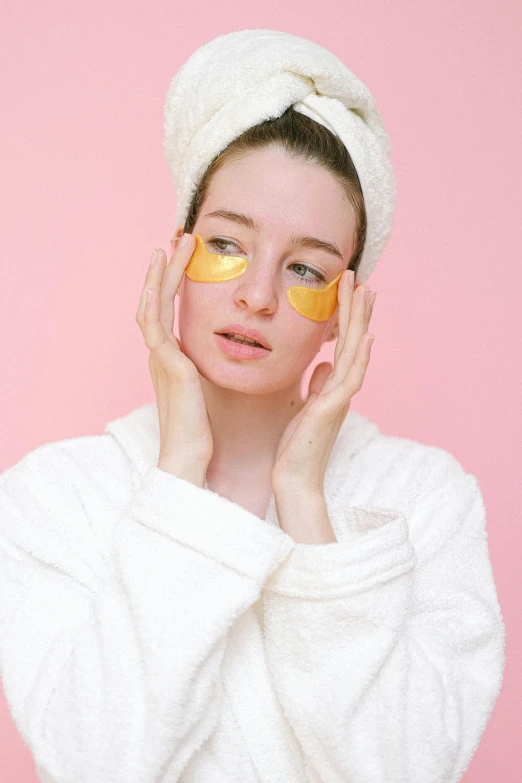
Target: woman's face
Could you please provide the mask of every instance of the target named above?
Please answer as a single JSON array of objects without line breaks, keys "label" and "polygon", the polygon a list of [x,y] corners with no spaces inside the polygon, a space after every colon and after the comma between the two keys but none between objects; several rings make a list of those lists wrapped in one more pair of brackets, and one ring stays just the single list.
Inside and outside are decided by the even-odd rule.
[{"label": "woman's face", "polygon": [[[355,218],[353,210],[340,185],[331,174],[319,165],[292,157],[277,146],[251,152],[236,161],[230,161],[212,177],[207,195],[192,233],[201,235],[210,251],[218,254],[240,256],[249,262],[242,275],[226,282],[204,283],[194,281],[184,275],[180,289],[179,330],[182,349],[206,379],[219,386],[245,392],[262,394],[280,391],[298,381],[336,325],[339,310],[327,321],[314,321],[298,313],[288,301],[286,293],[290,286],[303,285],[315,290],[323,288],[347,268],[355,243]],[[233,323],[260,330],[272,349],[257,359],[234,359],[223,351],[215,334],[224,327]],[[304,244],[299,244],[298,237],[313,237],[334,246],[341,254]],[[219,211],[243,215],[243,219],[210,214]]]}]

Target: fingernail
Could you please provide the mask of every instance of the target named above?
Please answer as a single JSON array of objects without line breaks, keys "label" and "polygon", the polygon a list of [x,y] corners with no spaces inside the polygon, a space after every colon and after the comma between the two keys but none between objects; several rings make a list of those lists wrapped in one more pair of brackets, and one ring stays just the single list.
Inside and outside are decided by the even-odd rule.
[{"label": "fingernail", "polygon": [[348,275],[348,281],[350,286],[353,286],[354,280],[354,270],[349,270]]},{"label": "fingernail", "polygon": [[377,293],[376,291],[372,291],[370,295],[370,304],[373,306]]},{"label": "fingernail", "polygon": [[185,233],[181,236],[178,247],[183,247],[181,246],[185,245],[188,240],[189,234],[187,233]]},{"label": "fingernail", "polygon": [[156,250],[154,250],[151,257],[150,266],[151,266],[155,263],[157,259],[157,255],[158,255]]}]

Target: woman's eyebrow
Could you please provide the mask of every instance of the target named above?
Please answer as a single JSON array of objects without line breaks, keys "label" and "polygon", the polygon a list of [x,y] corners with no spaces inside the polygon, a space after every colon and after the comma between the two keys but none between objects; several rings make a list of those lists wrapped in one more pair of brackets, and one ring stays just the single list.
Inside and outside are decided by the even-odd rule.
[{"label": "woman's eyebrow", "polygon": [[[322,250],[338,257],[342,260],[344,260],[341,252],[335,244],[311,236],[295,235],[291,237],[293,244],[300,247]],[[205,217],[217,217],[243,225],[252,230],[259,231],[259,227],[256,221],[252,218],[246,215],[223,209],[219,209],[205,214]]]}]

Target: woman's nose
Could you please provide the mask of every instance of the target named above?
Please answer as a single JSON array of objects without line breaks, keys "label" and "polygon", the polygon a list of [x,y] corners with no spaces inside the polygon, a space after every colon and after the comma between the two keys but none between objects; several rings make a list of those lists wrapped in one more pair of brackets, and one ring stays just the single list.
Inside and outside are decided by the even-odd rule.
[{"label": "woman's nose", "polygon": [[266,266],[262,267],[261,263],[251,262],[245,271],[236,281],[236,287],[234,293],[234,300],[237,305],[244,308],[246,307],[253,312],[265,311],[265,313],[273,313],[277,307],[277,296],[275,276]]}]

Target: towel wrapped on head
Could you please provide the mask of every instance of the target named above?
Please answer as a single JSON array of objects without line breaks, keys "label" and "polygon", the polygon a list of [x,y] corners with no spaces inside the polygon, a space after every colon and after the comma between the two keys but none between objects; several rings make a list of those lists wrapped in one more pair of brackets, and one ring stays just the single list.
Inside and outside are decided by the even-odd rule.
[{"label": "towel wrapped on head", "polygon": [[211,161],[247,129],[268,119],[279,117],[290,106],[324,125],[341,139],[353,160],[362,189],[367,218],[366,240],[356,277],[356,283],[365,282],[374,269],[391,233],[396,199],[396,184],[390,158],[391,144],[373,97],[367,87],[332,53],[318,44],[292,34],[271,30],[258,29],[236,31],[220,35],[196,50],[176,73],[168,89],[164,109],[164,148],[174,182],[177,201],[176,226],[183,226],[198,185]]}]

